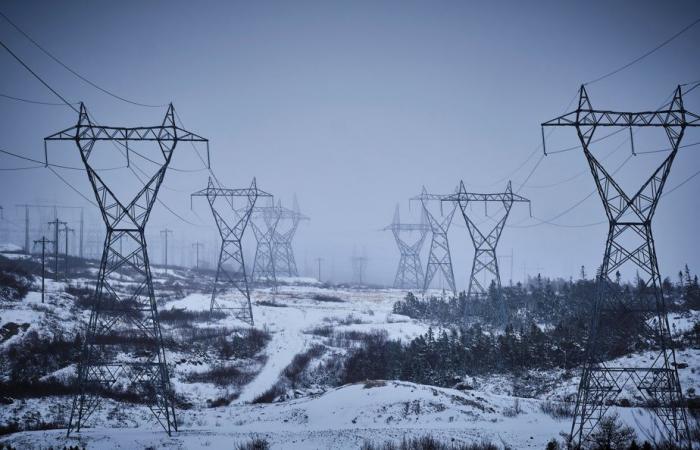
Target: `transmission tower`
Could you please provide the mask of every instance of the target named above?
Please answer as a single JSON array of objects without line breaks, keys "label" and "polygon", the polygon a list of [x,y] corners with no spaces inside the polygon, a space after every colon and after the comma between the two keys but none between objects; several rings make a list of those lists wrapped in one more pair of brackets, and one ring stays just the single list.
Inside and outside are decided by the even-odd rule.
[{"label": "transmission tower", "polygon": [[[581,85],[577,109],[542,124],[544,131],[544,126],[567,126],[575,128],[610,223],[603,260],[598,279],[598,286],[590,333],[587,343],[587,356],[579,388],[571,433],[573,445],[579,447],[588,443],[593,432],[626,385],[633,385],[657,415],[663,431],[669,438],[678,442],[689,442],[688,426],[683,396],[678,376],[673,341],[670,332],[661,280],[652,233],[651,222],[686,128],[700,126],[700,116],[685,110],[680,85],[676,90],[670,103],[661,110],[640,112],[623,112],[593,109],[585,88]],[[590,145],[597,127],[625,127],[631,129],[651,127],[663,128],[671,144],[670,153],[632,196],[628,195],[591,152]],[[617,338],[624,320],[639,320],[633,324],[639,330],[632,336],[625,336],[626,341],[642,341],[653,344],[655,355],[650,362],[641,361],[633,367],[607,364],[604,346],[606,339]],[[637,272],[641,290],[636,298],[628,298],[613,279],[621,268],[629,268]]]},{"label": "transmission tower", "polygon": [[[74,430],[78,432],[98,406],[103,393],[117,386],[124,386],[146,403],[169,435],[177,428],[172,392],[170,384],[145,238],[145,226],[178,141],[207,142],[204,138],[178,127],[175,122],[175,112],[171,103],[161,126],[127,128],[96,125],[92,123],[85,107],[81,102],[77,125],[47,137],[44,141],[74,141],[77,146],[106,226],[106,236],[96,285],[94,301],[82,348],[77,380],[78,392],[74,398],[67,434]],[[144,141],[157,143],[162,163],[134,197],[124,203],[105,182],[90,161],[94,146],[98,141],[108,141],[129,160],[129,142]],[[131,269],[134,286],[127,293],[119,286],[117,273],[123,265]],[[122,237],[125,241],[123,253],[119,251],[118,243]]]},{"label": "transmission tower", "polygon": [[[292,245],[292,241],[299,224],[303,220],[310,220],[308,217],[300,213],[298,204],[296,198],[294,200],[294,208],[291,210],[278,204],[280,211],[280,219],[274,234],[274,256],[275,272],[277,276],[298,277],[298,272]],[[282,228],[287,225],[286,229]]]},{"label": "transmission tower", "polygon": [[[478,280],[480,274],[491,274],[495,283],[499,298],[501,290],[501,282],[498,261],[496,252],[498,242],[514,202],[529,202],[531,201],[512,192],[511,182],[509,181],[504,192],[484,194],[467,192],[463,181],[461,181],[457,193],[443,197],[443,201],[458,202],[471,238],[475,251],[470,277],[468,292],[468,298],[482,298],[488,295],[487,286]],[[489,231],[483,231],[478,227],[483,223],[476,223],[470,216],[468,208],[473,202],[482,202],[486,209],[489,202],[501,203],[498,218],[494,218],[495,224]],[[502,319],[505,319],[505,306],[501,300],[500,304]]]},{"label": "transmission tower", "polygon": [[273,206],[255,207],[254,206],[250,222],[257,242],[252,273],[253,280],[258,281],[271,281],[275,287],[277,280],[275,258],[275,239],[277,227],[282,215],[282,211],[281,206]]},{"label": "transmission tower", "polygon": [[[245,267],[242,243],[243,236],[258,197],[271,197],[270,194],[258,189],[254,178],[249,188],[239,189],[228,189],[216,186],[210,177],[206,188],[194,193],[190,197],[206,197],[209,204],[221,237],[221,246],[212,293],[210,310],[231,310],[235,317],[251,325],[254,325],[248,280]],[[224,293],[229,286],[233,287],[244,296],[235,306],[217,301],[217,293]],[[239,197],[246,198],[243,206],[237,207],[234,200]],[[232,214],[225,214],[222,209],[230,209]],[[226,200],[226,204],[217,203],[217,199]]]},{"label": "transmission tower", "polygon": [[[421,194],[411,199],[420,201],[423,212],[428,222],[432,236],[425,277],[422,288],[424,293],[427,291],[436,274],[439,272],[447,284],[453,295],[457,294],[452,263],[448,239],[448,233],[456,208],[456,204],[453,204],[447,214],[442,214],[442,201],[447,195],[429,194],[423,186]],[[431,210],[430,204],[436,201],[440,203],[441,217],[436,217]]]},{"label": "transmission tower", "polygon": [[[400,223],[399,206],[397,203],[392,223],[383,229],[385,231],[390,230],[393,234],[400,252],[400,257],[394,283],[394,288],[401,289],[422,289],[424,285],[424,279],[420,257],[420,251],[427,235],[430,230],[430,226],[423,222],[419,223]],[[414,239],[408,240],[402,236],[407,234]]]}]

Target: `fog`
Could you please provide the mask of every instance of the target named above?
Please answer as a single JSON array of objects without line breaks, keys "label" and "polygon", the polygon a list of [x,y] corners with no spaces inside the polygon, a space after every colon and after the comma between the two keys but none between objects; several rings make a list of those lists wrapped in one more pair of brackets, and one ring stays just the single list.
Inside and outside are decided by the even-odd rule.
[{"label": "fog", "polygon": [[[157,107],[136,106],[118,99],[77,78],[39,50],[1,18],[0,38],[49,84],[71,102],[82,101],[100,124],[119,126],[159,125],[171,101],[186,129],[208,138],[212,170],[225,187],[246,188],[255,176],[259,186],[291,209],[295,195],[302,213],[311,219],[300,224],[294,244],[300,274],[316,276],[316,258],[322,258],[322,279],[350,281],[352,255],[367,256],[366,280],[376,284],[392,284],[399,255],[392,234],[381,230],[391,222],[398,202],[403,222],[420,221],[420,204],[407,201],[425,188],[432,193],[452,193],[461,180],[473,192],[501,192],[511,178],[514,190],[531,200],[533,216],[557,223],[557,227],[530,219],[527,205],[515,204],[499,245],[499,255],[514,255],[501,261],[502,280],[522,280],[526,273],[542,272],[550,276],[577,277],[583,264],[591,274],[601,261],[607,229],[603,208],[581,149],[541,157],[540,123],[565,112],[580,85],[628,63],[678,32],[700,13],[697,2],[677,2],[672,9],[657,2],[614,3],[432,2],[253,2],[249,4],[226,2],[51,3],[26,1],[6,3],[1,10],[44,47],[85,78],[118,96]],[[206,186],[209,175],[190,143],[179,142],[165,180],[147,228],[152,260],[162,262],[161,229],[171,228],[171,261],[194,264],[192,243],[205,242],[202,259],[213,261],[219,238],[207,203],[200,198],[190,207],[190,194]],[[593,107],[626,111],[653,110],[665,102],[678,84],[700,79],[700,27],[695,27],[639,63],[587,87]],[[0,204],[5,208],[0,230],[19,244],[23,243],[24,210],[17,203],[84,206],[86,229],[103,228],[97,210],[46,168],[0,171]],[[662,199],[653,222],[661,274],[673,277],[686,262],[696,271],[700,264],[696,241],[700,181],[697,177]],[[79,115],[66,106],[27,103],[0,97],[2,149],[39,160],[44,158],[43,138],[75,124]],[[661,161],[662,154],[632,155],[626,131],[594,146],[612,171],[625,162],[619,173],[623,186],[633,193]],[[60,101],[5,51],[1,52],[0,94],[53,104]],[[465,289],[474,251],[459,210],[449,233],[457,287]],[[669,190],[699,170],[700,145],[680,150],[667,184]],[[79,167],[81,163],[75,143],[60,142],[48,145],[51,163]],[[95,200],[85,171],[56,168],[56,172],[88,198]],[[669,146],[662,130],[635,135],[635,150],[653,150]],[[574,129],[557,129],[547,139],[550,152],[578,144]],[[111,182],[125,192],[141,188],[128,169],[113,173]],[[123,164],[113,147],[103,147],[99,168]],[[0,154],[0,169],[33,166],[25,161]],[[685,97],[686,109],[700,112],[699,88]],[[44,227],[54,212],[34,210],[32,220]],[[77,211],[59,210],[58,215],[76,225]],[[683,144],[698,142],[699,132],[688,129]],[[248,258],[255,250],[250,229],[245,242]],[[149,171],[149,162],[134,159],[133,163]],[[485,213],[475,205],[472,214]],[[207,147],[197,143],[202,156]]]}]

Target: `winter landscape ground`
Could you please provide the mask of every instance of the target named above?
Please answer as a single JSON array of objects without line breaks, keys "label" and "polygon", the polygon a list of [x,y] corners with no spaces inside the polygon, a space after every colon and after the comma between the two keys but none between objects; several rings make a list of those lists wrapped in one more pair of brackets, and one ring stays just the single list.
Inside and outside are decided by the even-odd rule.
[{"label": "winter landscape ground", "polygon": [[[359,448],[366,443],[381,443],[429,435],[447,444],[491,442],[501,448],[544,449],[549,442],[570,430],[571,404],[577,389],[579,371],[574,366],[480,374],[468,367],[454,373],[453,379],[438,386],[407,381],[414,374],[390,379],[365,378],[348,384],[349,358],[367,344],[367,336],[408,345],[421,336],[438,335],[450,326],[435,320],[422,320],[395,313],[395,303],[406,298],[407,291],[353,286],[328,286],[308,278],[282,279],[276,291],[266,286],[253,291],[254,328],[232,318],[229,314],[209,314],[211,274],[185,269],[153,268],[169,367],[176,397],[179,431],[168,438],[145,405],[129,397],[105,399],[87,429],[66,439],[65,425],[71,406],[71,385],[76,369],[76,337],[90,314],[83,303],[89,294],[96,262],[81,262],[67,281],[48,281],[45,303],[41,302],[38,258],[7,250],[0,255],[4,284],[0,301],[0,354],[2,385],[4,392],[0,391],[0,442],[19,448],[41,448],[77,445],[98,449],[125,448],[231,448],[262,437],[274,448],[312,449]],[[682,387],[692,399],[700,387],[700,349],[696,343],[677,351]],[[636,406],[632,404],[616,406],[620,421],[634,428],[640,441],[659,439],[648,410]],[[676,336],[686,336],[698,329],[699,313],[690,309],[669,316]],[[620,357],[625,363],[647,357],[643,351]],[[494,327],[488,333],[504,335]]]}]

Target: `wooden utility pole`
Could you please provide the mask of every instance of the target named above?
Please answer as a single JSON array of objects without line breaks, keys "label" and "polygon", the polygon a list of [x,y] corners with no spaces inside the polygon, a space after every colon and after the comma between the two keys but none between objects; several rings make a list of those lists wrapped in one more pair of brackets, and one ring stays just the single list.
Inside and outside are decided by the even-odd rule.
[{"label": "wooden utility pole", "polygon": [[44,304],[45,292],[45,258],[46,244],[50,244],[55,242],[48,240],[43,235],[41,240],[35,240],[33,245],[41,244],[42,250],[42,271],[41,300]]},{"label": "wooden utility pole", "polygon": [[165,241],[164,254],[165,271],[167,275],[168,265],[168,234],[172,234],[172,230],[166,228],[160,232],[162,236],[164,236]]},{"label": "wooden utility pole", "polygon": [[191,245],[195,248],[196,256],[196,270],[199,270],[199,249],[204,245],[198,241],[195,243]]},{"label": "wooden utility pole", "polygon": [[48,222],[49,226],[54,226],[54,238],[53,242],[54,248],[54,279],[58,282],[58,275],[59,271],[58,268],[59,240],[59,236],[60,226],[67,226],[67,222],[61,221],[57,217],[54,221]]},{"label": "wooden utility pole", "polygon": [[321,282],[321,264],[323,260],[323,258],[319,258],[321,257],[315,259],[317,263],[318,271],[318,281]]}]

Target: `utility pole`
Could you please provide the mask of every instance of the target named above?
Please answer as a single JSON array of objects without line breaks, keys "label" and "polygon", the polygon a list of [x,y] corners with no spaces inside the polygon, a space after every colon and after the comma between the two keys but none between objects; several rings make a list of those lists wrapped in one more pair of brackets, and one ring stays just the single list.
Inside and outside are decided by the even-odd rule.
[{"label": "utility pole", "polygon": [[29,210],[30,208],[43,209],[52,209],[54,218],[55,219],[57,218],[59,209],[80,209],[80,224],[81,222],[80,231],[81,248],[82,250],[83,230],[83,206],[49,205],[27,204],[16,204],[15,206],[19,208],[24,208],[25,212],[25,243],[24,250],[26,254],[30,254],[30,215]]},{"label": "utility pole", "polygon": [[172,230],[166,228],[163,230],[161,230],[161,236],[164,236],[164,243],[165,241],[164,250],[164,257],[165,269],[166,275],[168,271],[168,234],[172,234]]},{"label": "utility pole", "polygon": [[69,233],[75,233],[75,229],[73,228],[68,227],[67,224],[64,226],[65,238],[65,277],[66,281],[68,280],[69,268],[69,239],[68,237]]},{"label": "utility pole", "polygon": [[43,235],[41,240],[35,240],[33,245],[41,244],[42,250],[42,271],[41,302],[44,303],[45,293],[45,258],[46,244],[55,243],[52,241],[48,240]]},{"label": "utility pole", "polygon": [[54,227],[54,238],[53,242],[54,250],[54,279],[58,282],[58,276],[59,246],[59,234],[61,226],[67,226],[67,222],[61,221],[57,218],[54,221],[48,222],[49,227]]},{"label": "utility pole", "polygon": [[203,244],[198,241],[196,243],[192,244],[192,247],[195,248],[196,256],[196,270],[199,270],[199,251]]},{"label": "utility pole", "polygon": [[317,262],[318,270],[318,281],[321,282],[321,264],[324,259],[319,257],[314,260]]}]

